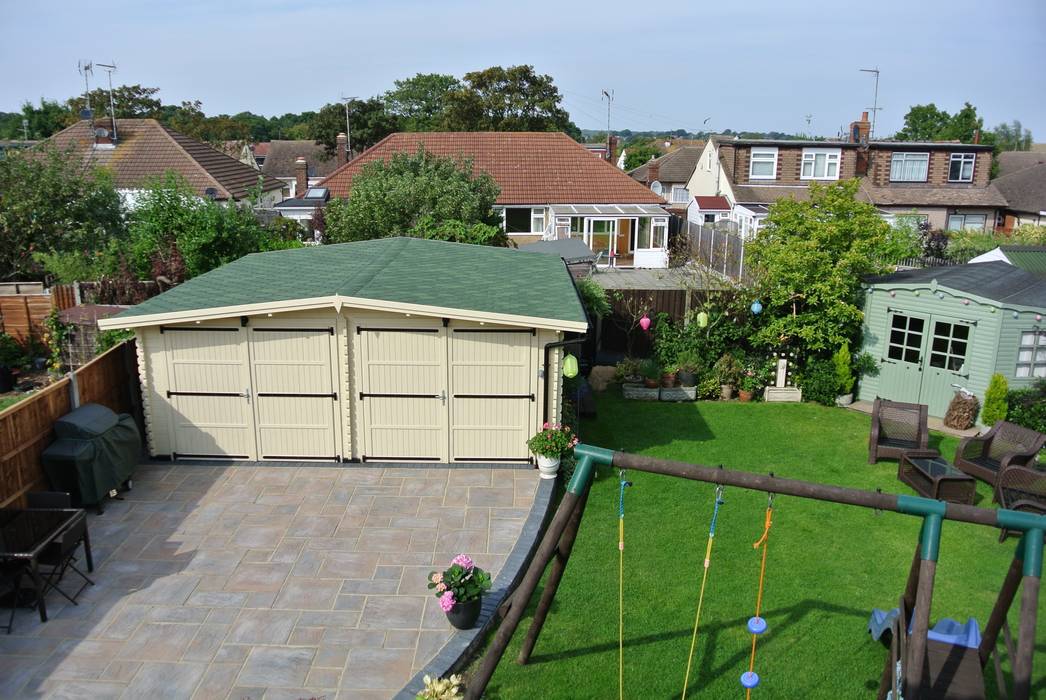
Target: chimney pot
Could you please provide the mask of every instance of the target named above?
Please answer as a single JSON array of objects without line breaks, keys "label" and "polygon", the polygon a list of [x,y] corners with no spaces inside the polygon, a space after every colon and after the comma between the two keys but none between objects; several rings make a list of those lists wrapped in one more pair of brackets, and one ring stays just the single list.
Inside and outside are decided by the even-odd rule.
[{"label": "chimney pot", "polygon": [[308,165],[305,157],[298,157],[295,162],[295,191],[292,196],[299,197],[303,197],[308,187]]},{"label": "chimney pot", "polygon": [[336,159],[339,164],[345,164],[348,160],[348,153],[347,149],[348,139],[346,133],[339,133],[336,137]]}]

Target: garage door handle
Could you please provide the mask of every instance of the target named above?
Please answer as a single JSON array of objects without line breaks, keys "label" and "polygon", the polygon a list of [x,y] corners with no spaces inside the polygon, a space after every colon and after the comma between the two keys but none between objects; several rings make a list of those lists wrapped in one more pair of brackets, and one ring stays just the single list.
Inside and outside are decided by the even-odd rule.
[{"label": "garage door handle", "polygon": [[447,394],[445,390],[444,389],[436,398],[440,398],[441,402],[441,403],[445,404],[447,399]]},{"label": "garage door handle", "polygon": [[246,398],[247,402],[250,403],[251,398],[249,389],[248,388],[245,392],[240,395],[245,398]]}]

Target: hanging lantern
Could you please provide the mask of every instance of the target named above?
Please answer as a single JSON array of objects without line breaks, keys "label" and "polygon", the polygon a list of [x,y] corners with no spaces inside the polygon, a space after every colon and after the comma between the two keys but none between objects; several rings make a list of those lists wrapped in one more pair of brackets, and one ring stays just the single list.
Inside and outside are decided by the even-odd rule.
[{"label": "hanging lantern", "polygon": [[699,328],[707,328],[709,321],[709,315],[704,311],[702,311],[697,314],[696,319],[697,324]]},{"label": "hanging lantern", "polygon": [[1036,314],[1035,319],[1037,321],[1041,321],[1042,319],[1042,315],[1040,314]]},{"label": "hanging lantern", "polygon": [[896,296],[896,292],[895,290],[891,290],[889,293],[889,294],[891,297],[895,297]]},{"label": "hanging lantern", "polygon": [[920,295],[920,291],[918,290],[916,290],[913,292],[914,296],[919,297]]},{"label": "hanging lantern", "polygon": [[970,302],[969,299],[964,299],[962,303],[964,304],[962,305],[969,305]]},{"label": "hanging lantern", "polygon": [[648,315],[644,314],[644,315],[639,321],[639,325],[643,331],[648,331],[651,325],[651,320]]},{"label": "hanging lantern", "polygon": [[752,304],[750,308],[753,314],[757,315],[761,313],[764,308],[759,300],[755,300]]},{"label": "hanging lantern", "polygon": [[574,378],[578,373],[578,360],[573,354],[566,354],[563,360],[563,366],[562,373],[565,378]]},{"label": "hanging lantern", "polygon": [[1013,312],[1013,318],[1015,319],[1019,318],[1019,312],[1015,310]]}]

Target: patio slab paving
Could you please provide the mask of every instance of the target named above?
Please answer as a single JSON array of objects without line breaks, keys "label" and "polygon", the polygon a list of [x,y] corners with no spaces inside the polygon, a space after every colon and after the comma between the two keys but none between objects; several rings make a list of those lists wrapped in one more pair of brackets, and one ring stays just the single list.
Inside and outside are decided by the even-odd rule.
[{"label": "patio slab paving", "polygon": [[89,515],[97,584],[85,590],[75,607],[54,593],[48,596],[49,623],[40,623],[34,611],[18,610],[11,636],[0,635],[0,697],[113,698],[392,698],[454,635],[423,579],[463,550],[496,575],[522,531],[538,490],[537,471],[528,469],[326,466],[144,464],[135,474],[134,489],[121,501],[109,502],[104,515]]}]

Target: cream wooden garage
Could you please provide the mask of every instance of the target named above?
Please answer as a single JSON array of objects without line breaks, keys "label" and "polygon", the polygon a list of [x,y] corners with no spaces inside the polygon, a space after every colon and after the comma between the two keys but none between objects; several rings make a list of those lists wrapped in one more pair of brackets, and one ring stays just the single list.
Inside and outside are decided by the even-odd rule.
[{"label": "cream wooden garage", "polygon": [[545,421],[559,417],[559,363],[564,342],[588,326],[572,279],[558,256],[407,238],[397,238],[251,255],[177,287],[100,324],[104,328],[136,329],[150,454],[158,457],[280,460],[464,463],[520,462],[529,459],[524,441]]}]

